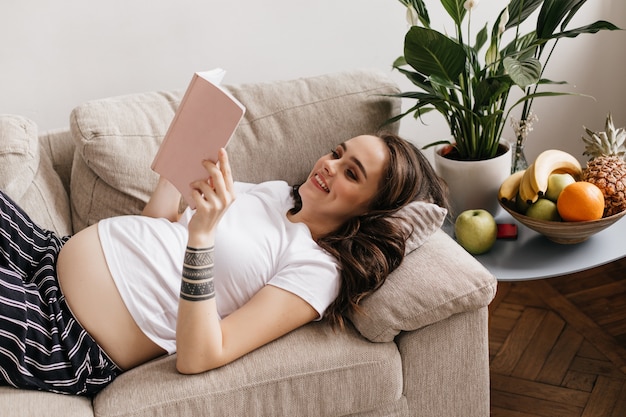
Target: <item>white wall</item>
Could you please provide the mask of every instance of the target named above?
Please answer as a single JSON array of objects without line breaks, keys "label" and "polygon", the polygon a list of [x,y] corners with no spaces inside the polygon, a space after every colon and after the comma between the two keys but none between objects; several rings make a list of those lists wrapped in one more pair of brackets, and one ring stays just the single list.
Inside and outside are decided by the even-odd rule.
[{"label": "white wall", "polygon": [[[192,72],[220,66],[228,70],[226,84],[286,79],[365,67],[376,67],[388,72],[405,89],[411,88],[398,72],[391,72],[391,63],[401,52],[406,25],[404,9],[397,0],[322,0],[303,2],[282,0],[254,1],[183,0],[158,2],[151,0],[115,0],[99,1],[77,0],[4,0],[0,12],[0,112],[22,114],[34,120],[42,130],[66,127],[71,108],[86,100],[136,92],[186,87]],[[553,98],[535,102],[540,119],[527,147],[530,158],[547,147],[558,147],[581,154],[580,138],[583,124],[595,129],[602,128],[606,113],[612,110],[617,125],[626,125],[626,31],[582,36],[562,42],[548,69],[548,78],[568,80],[576,91],[595,96],[596,100],[581,98]],[[599,19],[609,20],[621,27],[626,27],[626,3],[622,0],[592,0],[580,12],[579,24]],[[427,127],[408,118],[403,121],[401,133],[421,144],[447,136],[447,128],[441,118],[432,116]],[[502,0],[482,0],[478,13],[493,19],[493,7],[501,8]],[[450,22],[433,9],[432,20]]]}]

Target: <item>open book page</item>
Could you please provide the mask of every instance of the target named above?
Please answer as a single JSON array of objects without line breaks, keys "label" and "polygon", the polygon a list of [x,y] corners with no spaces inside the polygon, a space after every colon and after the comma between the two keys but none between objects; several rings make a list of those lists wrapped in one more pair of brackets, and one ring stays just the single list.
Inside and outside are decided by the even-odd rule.
[{"label": "open book page", "polygon": [[191,208],[195,208],[189,184],[196,180],[209,178],[202,164],[204,160],[216,161],[219,149],[226,146],[244,115],[245,107],[229,93],[218,85],[224,75],[224,70],[218,69],[210,71],[195,73],[184,95],[152,164],[152,169],[172,183],[181,193],[186,202]]}]

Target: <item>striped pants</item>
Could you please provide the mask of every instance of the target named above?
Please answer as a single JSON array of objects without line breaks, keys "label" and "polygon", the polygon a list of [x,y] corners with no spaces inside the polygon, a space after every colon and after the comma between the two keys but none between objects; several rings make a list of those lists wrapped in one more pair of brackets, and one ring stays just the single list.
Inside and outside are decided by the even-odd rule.
[{"label": "striped pants", "polygon": [[60,290],[56,276],[56,261],[59,251],[69,237],[59,238],[55,233],[36,226],[30,219],[10,198],[0,191],[0,385],[70,394],[93,395],[110,383],[121,371],[106,355],[72,315]]}]

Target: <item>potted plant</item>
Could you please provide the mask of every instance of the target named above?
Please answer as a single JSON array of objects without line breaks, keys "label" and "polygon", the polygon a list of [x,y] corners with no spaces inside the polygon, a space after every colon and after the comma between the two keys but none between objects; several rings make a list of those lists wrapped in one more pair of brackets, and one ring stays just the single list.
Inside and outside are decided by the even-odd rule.
[{"label": "potted plant", "polygon": [[[574,38],[581,34],[590,34],[605,30],[618,30],[617,26],[605,21],[597,21],[588,25],[571,29],[566,27],[587,0],[511,0],[506,7],[495,15],[495,21],[490,29],[487,22],[473,33],[471,15],[479,0],[438,0],[454,23],[442,32],[432,27],[425,0],[399,0],[407,9],[407,17],[411,25],[404,40],[404,54],[394,62],[393,67],[402,73],[417,87],[419,91],[399,93],[399,97],[416,101],[406,112],[393,118],[390,122],[396,121],[411,113],[418,119],[425,113],[435,110],[444,117],[450,129],[452,139],[434,142],[425,147],[446,144],[447,158],[465,161],[483,161],[493,159],[506,150],[501,144],[502,133],[513,108],[522,105],[520,118],[514,122],[517,148],[522,158],[524,141],[535,118],[531,110],[533,100],[539,97],[572,94],[567,92],[539,91],[540,86],[565,83],[546,79],[542,75],[556,45],[564,38]],[[523,27],[531,26],[527,20],[534,16],[536,20],[533,29],[522,34]],[[522,98],[509,97],[514,89],[519,89]],[[511,172],[510,158],[507,175]]]}]

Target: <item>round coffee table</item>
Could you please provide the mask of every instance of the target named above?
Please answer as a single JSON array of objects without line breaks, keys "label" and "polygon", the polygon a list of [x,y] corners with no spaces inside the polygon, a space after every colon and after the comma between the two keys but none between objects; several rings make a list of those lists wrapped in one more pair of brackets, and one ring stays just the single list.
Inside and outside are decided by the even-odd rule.
[{"label": "round coffee table", "polygon": [[507,213],[502,210],[495,216],[497,223],[516,223],[518,230],[518,237],[514,240],[498,239],[492,249],[487,253],[475,257],[500,281],[515,281],[539,279],[569,274],[588,269],[608,263],[626,256],[626,217],[581,243],[571,245],[557,244],[518,222]]}]

